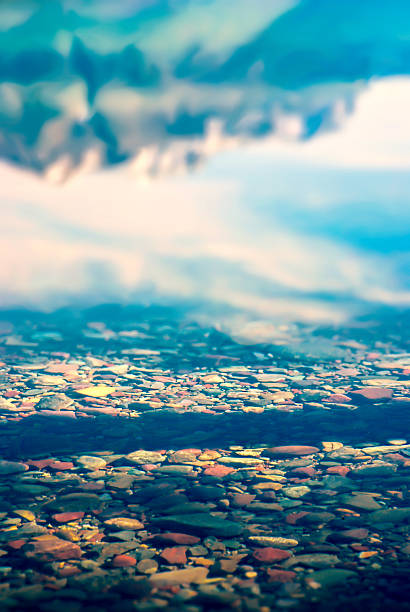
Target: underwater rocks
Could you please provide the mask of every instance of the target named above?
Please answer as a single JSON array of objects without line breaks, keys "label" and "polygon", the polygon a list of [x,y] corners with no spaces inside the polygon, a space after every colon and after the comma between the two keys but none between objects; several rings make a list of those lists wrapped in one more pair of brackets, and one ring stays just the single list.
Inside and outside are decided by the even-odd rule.
[{"label": "underwater rocks", "polygon": [[[161,457],[161,462],[137,463],[127,454],[100,451],[98,455],[56,455],[42,459],[25,458],[24,463],[12,462],[14,469],[3,475],[0,482],[3,498],[0,514],[0,547],[8,583],[0,594],[3,609],[24,610],[29,596],[33,609],[45,609],[51,595],[86,612],[89,600],[102,609],[120,609],[121,598],[132,599],[136,610],[157,609],[159,599],[170,609],[211,610],[234,601],[238,610],[278,609],[312,604],[342,583],[361,581],[364,575],[409,566],[410,516],[406,485],[390,488],[389,480],[408,473],[406,460],[395,462],[395,471],[379,472],[376,479],[362,470],[385,465],[386,452],[364,454],[360,448],[338,445],[336,457],[334,447],[322,443],[303,456],[312,469],[308,473],[298,472],[296,455],[283,455],[267,458],[266,447],[217,447],[211,452],[204,448],[178,450],[177,460],[189,458],[191,471],[175,473],[157,469],[175,466],[175,450],[138,451],[138,460]],[[222,477],[209,475],[209,467],[225,467],[227,457],[232,468]],[[348,468],[344,476],[328,474],[329,467],[338,466]],[[115,479],[130,476],[126,489],[112,486]],[[234,461],[242,457],[263,457],[262,463]],[[59,472],[54,465],[70,466]],[[30,589],[41,583],[42,589]],[[360,471],[356,462],[360,456]]]},{"label": "underwater rocks", "polygon": [[408,415],[410,361],[396,342],[397,334],[381,339],[364,328],[357,343],[344,332],[335,333],[332,342],[338,350],[336,359],[313,359],[276,346],[241,346],[222,334],[192,325],[178,326],[158,319],[139,321],[137,316],[132,323],[121,318],[111,326],[93,319],[81,326],[71,321],[71,332],[65,337],[67,323],[57,326],[62,340],[50,339],[50,318],[43,336],[40,323],[21,322],[0,338],[0,506],[0,608],[16,612],[66,610],[75,612],[179,610],[189,612],[223,609],[251,612],[287,609],[309,611],[321,605],[340,611],[346,610],[346,591],[358,593],[364,584],[369,593],[388,593],[389,609],[403,610],[410,565],[410,453]]}]

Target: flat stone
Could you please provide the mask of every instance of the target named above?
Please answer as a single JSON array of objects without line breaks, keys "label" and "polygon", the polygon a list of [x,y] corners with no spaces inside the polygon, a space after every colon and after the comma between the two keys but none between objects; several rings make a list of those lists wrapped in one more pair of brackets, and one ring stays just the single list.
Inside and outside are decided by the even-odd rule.
[{"label": "flat stone", "polygon": [[277,503],[263,502],[253,502],[247,507],[250,512],[260,513],[283,512],[283,506]]},{"label": "flat stone", "polygon": [[144,528],[144,524],[140,521],[136,519],[125,517],[116,517],[104,521],[104,524],[109,527],[113,527],[117,529],[134,530],[140,530]]},{"label": "flat stone", "polygon": [[158,567],[158,563],[153,559],[143,559],[137,563],[136,569],[140,572],[148,575],[152,575],[153,574],[157,571]]},{"label": "flat stone", "polygon": [[189,488],[187,492],[190,497],[196,500],[205,501],[209,501],[218,500],[225,496],[226,493],[224,488],[217,486],[197,485]]},{"label": "flat stone", "polygon": [[222,465],[216,465],[205,469],[204,471],[204,475],[222,479],[228,476],[234,472],[234,468]]},{"label": "flat stone", "polygon": [[288,538],[269,536],[249,536],[248,539],[250,543],[260,546],[272,547],[285,548],[290,548],[294,547],[298,545],[298,541],[294,539]]},{"label": "flat stone", "polygon": [[264,455],[275,458],[275,457],[298,456],[302,456],[307,455],[314,454],[319,452],[319,448],[312,446],[298,446],[282,446],[272,447],[264,450],[263,453]]},{"label": "flat stone", "polygon": [[293,499],[297,499],[301,497],[303,497],[309,493],[310,493],[311,489],[309,487],[305,486],[301,485],[303,486],[285,487],[281,490],[283,494],[284,494],[288,497]]},{"label": "flat stone", "polygon": [[365,465],[353,468],[348,475],[353,478],[382,478],[382,477],[394,475],[397,469],[397,466],[391,464],[386,463],[380,464]]},{"label": "flat stone", "polygon": [[350,570],[333,568],[331,569],[325,569],[316,571],[312,573],[307,577],[306,581],[308,585],[317,589],[316,585],[322,588],[330,588],[339,584],[342,584],[351,579],[357,578],[357,574]]},{"label": "flat stone", "polygon": [[29,469],[27,465],[23,463],[8,461],[4,460],[0,460],[0,476],[6,476],[14,474],[23,473]]},{"label": "flat stone", "polygon": [[209,570],[203,567],[193,567],[191,568],[158,573],[153,575],[148,579],[153,587],[158,587],[176,586],[184,584],[199,584],[205,581]]},{"label": "flat stone", "polygon": [[362,540],[367,538],[369,533],[368,529],[361,528],[354,529],[344,530],[330,534],[327,538],[328,541],[335,542],[348,543]]},{"label": "flat stone", "polygon": [[[373,455],[386,454],[403,450],[410,450],[410,444],[406,444],[406,443],[394,445],[391,443],[394,441],[390,441],[390,445],[375,446],[365,447],[361,450],[367,455]],[[398,442],[406,442],[402,440],[398,440]]]},{"label": "flat stone", "polygon": [[167,474],[176,475],[181,475],[185,476],[193,473],[193,468],[191,465],[187,465],[181,464],[183,465],[163,465],[155,468],[155,473]]},{"label": "flat stone", "polygon": [[47,535],[36,537],[23,548],[23,552],[27,558],[34,558],[40,561],[66,560],[73,559],[80,559],[83,553],[80,547],[75,543],[64,540],[52,535]]},{"label": "flat stone", "polygon": [[340,498],[341,503],[346,506],[358,510],[362,510],[370,512],[376,510],[383,508],[371,495],[367,495],[363,493],[364,494],[350,495],[342,495]]},{"label": "flat stone", "polygon": [[283,565],[284,568],[292,567],[296,565],[300,565],[310,567],[317,569],[320,569],[335,565],[335,564],[339,563],[339,558],[335,555],[323,553],[313,553],[307,554],[296,555],[287,560]]},{"label": "flat stone", "polygon": [[172,565],[186,564],[187,560],[186,553],[186,547],[179,546],[177,547],[172,547],[166,548],[162,551],[160,555],[162,559],[163,559]]},{"label": "flat stone", "polygon": [[65,410],[74,404],[73,400],[62,393],[58,393],[50,395],[41,398],[36,405],[36,410],[49,410],[56,411]]},{"label": "flat stone", "polygon": [[136,566],[137,562],[136,558],[129,555],[124,554],[122,555],[118,555],[113,558],[112,562],[112,566],[115,567],[119,568],[126,567],[131,567]]},{"label": "flat stone", "polygon": [[92,470],[98,470],[106,467],[107,463],[105,460],[99,457],[83,455],[79,457],[76,461],[77,464],[87,469]]},{"label": "flat stone", "polygon": [[394,525],[410,521],[410,508],[398,508],[396,509],[385,509],[379,510],[368,515],[367,519],[369,523],[374,524],[392,523]]},{"label": "flat stone", "polygon": [[393,392],[391,389],[380,387],[363,387],[354,391],[350,392],[350,394],[354,399],[359,400],[365,402],[374,402],[391,399]]},{"label": "flat stone", "polygon": [[191,535],[182,533],[164,533],[160,534],[155,534],[154,536],[150,536],[151,539],[155,539],[156,541],[173,542],[177,544],[184,545],[194,545],[200,542],[200,538],[196,536]]},{"label": "flat stone", "polygon": [[166,455],[153,451],[138,450],[133,452],[126,455],[126,459],[131,462],[137,464],[141,465],[148,464],[154,464],[161,463],[166,460]]},{"label": "flat stone", "polygon": [[67,512],[65,513],[59,513],[52,515],[52,518],[59,523],[65,523],[82,519],[84,516],[84,512]]},{"label": "flat stone", "polygon": [[274,563],[285,560],[291,557],[291,553],[285,550],[277,548],[269,547],[262,548],[253,550],[253,558],[262,563]]},{"label": "flat stone", "polygon": [[155,519],[152,519],[152,523],[165,527],[174,528],[181,528],[188,531],[205,535],[212,535],[224,537],[234,537],[240,534],[243,530],[242,526],[238,523],[215,517],[201,513],[190,515],[189,514],[183,515],[168,516]]},{"label": "flat stone", "polygon": [[225,457],[223,456],[218,459],[218,463],[221,463],[225,465],[236,467],[243,467],[263,464],[264,462],[263,460],[258,458],[252,457],[233,457],[229,456]]},{"label": "flat stone", "polygon": [[268,568],[267,570],[268,582],[279,583],[283,584],[291,582],[296,578],[297,574],[293,571]]},{"label": "flat stone", "polygon": [[251,502],[253,502],[256,497],[256,495],[245,493],[238,493],[233,496],[232,501],[232,505],[235,506],[240,507],[244,507],[248,506]]}]

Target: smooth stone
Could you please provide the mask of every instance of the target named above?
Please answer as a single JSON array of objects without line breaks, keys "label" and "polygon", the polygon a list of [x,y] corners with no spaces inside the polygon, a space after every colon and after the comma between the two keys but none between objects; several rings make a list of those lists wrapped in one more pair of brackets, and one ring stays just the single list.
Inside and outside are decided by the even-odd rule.
[{"label": "smooth stone", "polygon": [[73,400],[64,394],[57,393],[52,395],[46,396],[40,399],[34,408],[42,410],[56,410],[54,411],[64,410],[68,408],[74,404]]},{"label": "smooth stone", "polygon": [[350,480],[344,476],[337,474],[327,474],[322,479],[322,484],[325,489],[336,490],[340,490],[351,491],[356,488],[355,484]]},{"label": "smooth stone", "polygon": [[343,543],[347,543],[354,542],[358,540],[362,540],[367,538],[369,533],[368,529],[362,528],[355,529],[345,530],[330,534],[327,538],[328,541],[338,543],[338,542]]},{"label": "smooth stone", "polygon": [[394,392],[390,389],[379,387],[363,387],[349,393],[355,399],[359,400],[363,402],[374,402],[386,400],[390,400]]},{"label": "smooth stone", "polygon": [[310,554],[306,554],[296,555],[287,560],[282,566],[286,568],[299,565],[320,569],[329,567],[339,563],[339,558],[335,555],[323,553],[312,553]]},{"label": "smooth stone", "polygon": [[149,575],[153,574],[157,571],[158,567],[158,563],[155,560],[151,559],[142,559],[136,566],[137,571]]},{"label": "smooth stone", "polygon": [[[389,441],[390,445],[377,446],[365,447],[361,450],[367,455],[371,455],[386,454],[403,450],[410,450],[410,444],[406,444],[405,440],[394,440]],[[399,444],[392,444],[397,442]]]},{"label": "smooth stone", "polygon": [[169,514],[174,515],[193,514],[202,512],[203,513],[209,513],[210,508],[206,505],[199,502],[186,502],[178,505],[173,505],[166,509],[164,509],[158,513],[167,515]]},{"label": "smooth stone", "polygon": [[92,470],[98,470],[106,467],[107,463],[105,460],[99,457],[83,455],[76,459],[76,463],[81,466],[87,469]]},{"label": "smooth stone", "polygon": [[353,468],[352,468],[349,474],[349,477],[356,478],[382,478],[386,476],[390,476],[394,475],[397,469],[396,465],[385,463],[381,463],[377,464],[365,465]]},{"label": "smooth stone", "polygon": [[234,537],[242,533],[243,527],[238,523],[215,517],[202,513],[190,515],[170,516],[152,519],[152,523],[161,526],[171,528],[181,528],[188,531],[205,535],[212,535],[224,537]]},{"label": "smooth stone", "polygon": [[262,563],[274,563],[288,559],[291,557],[291,553],[287,551],[277,548],[269,547],[265,547],[260,549],[255,549],[253,552],[253,558]]},{"label": "smooth stone", "polygon": [[34,558],[41,561],[80,559],[83,553],[80,547],[75,543],[64,540],[52,535],[47,534],[35,538],[23,548],[24,553],[27,558]]},{"label": "smooth stone", "polygon": [[302,486],[289,487],[285,487],[280,491],[288,497],[292,499],[297,499],[306,495],[311,492],[310,488],[302,485]]},{"label": "smooth stone", "polygon": [[322,511],[324,512],[309,512],[301,517],[297,522],[298,524],[307,525],[316,525],[325,524],[335,519],[335,514],[328,512]]},{"label": "smooth stone", "polygon": [[171,542],[182,545],[194,545],[200,542],[200,538],[199,537],[183,533],[164,533],[160,534],[156,534],[148,539],[153,539],[157,541]]},{"label": "smooth stone", "polygon": [[234,468],[233,468],[219,464],[220,465],[216,465],[206,468],[204,471],[204,475],[207,476],[223,479],[231,474],[235,471]]},{"label": "smooth stone", "polygon": [[197,485],[189,488],[187,492],[189,496],[195,500],[206,501],[210,501],[217,500],[226,495],[225,489],[221,487],[202,485]]},{"label": "smooth stone", "polygon": [[271,568],[267,568],[268,583],[276,583],[285,584],[293,581],[297,576],[296,572]]},{"label": "smooth stone", "polygon": [[116,568],[128,567],[132,567],[136,565],[137,561],[136,558],[129,555],[123,554],[125,555],[118,555],[113,558],[112,562],[112,566]]},{"label": "smooth stone", "polygon": [[395,525],[405,522],[410,521],[410,508],[399,508],[395,509],[385,509],[379,510],[368,515],[367,521],[372,524],[378,524],[391,523]]},{"label": "smooth stone", "polygon": [[110,527],[114,527],[115,529],[126,530],[139,530],[145,528],[142,522],[136,519],[125,517],[116,517],[104,521],[104,524]]},{"label": "smooth stone", "polygon": [[155,468],[155,473],[174,474],[189,475],[193,473],[193,467],[190,465],[163,465]]},{"label": "smooth stone", "polygon": [[73,493],[58,497],[54,500],[46,504],[45,508],[51,511],[64,513],[65,512],[86,512],[98,510],[101,510],[104,505],[104,501],[100,499],[97,495],[90,493]]},{"label": "smooth stone", "polygon": [[261,502],[253,502],[246,507],[249,512],[261,513],[282,512],[284,507],[277,503]]},{"label": "smooth stone", "polygon": [[352,508],[358,510],[362,510],[370,512],[376,510],[383,508],[378,502],[374,500],[373,496],[360,493],[356,495],[342,495],[340,498],[340,502],[344,505]]},{"label": "smooth stone", "polygon": [[224,457],[225,456],[218,458],[218,463],[221,463],[225,465],[236,467],[243,467],[263,464],[264,462],[262,459],[249,457],[230,457],[232,456]]},{"label": "smooth stone", "polygon": [[322,588],[330,588],[337,585],[345,582],[351,579],[359,577],[356,573],[350,570],[333,568],[331,569],[325,569],[316,571],[308,575],[306,579],[308,585],[313,587],[317,584]]},{"label": "smooth stone", "polygon": [[290,548],[294,547],[298,545],[298,540],[294,539],[280,537],[268,536],[249,536],[248,541],[252,544],[267,547]]},{"label": "smooth stone", "polygon": [[131,462],[139,465],[150,464],[162,463],[166,459],[166,455],[158,452],[152,451],[138,450],[133,452],[126,455],[126,459]]},{"label": "smooth stone", "polygon": [[263,454],[273,458],[277,457],[290,456],[300,456],[314,454],[319,452],[319,448],[312,446],[298,446],[284,446],[272,447],[264,450]]},{"label": "smooth stone", "polygon": [[49,489],[43,486],[34,484],[17,484],[12,487],[13,492],[17,495],[21,495],[25,497],[33,497],[38,496],[45,495],[49,493]]},{"label": "smooth stone", "polygon": [[0,476],[5,476],[12,475],[25,472],[29,469],[28,465],[21,463],[3,460],[0,460]]},{"label": "smooth stone", "polygon": [[82,519],[84,516],[84,512],[67,512],[65,513],[59,513],[52,515],[52,518],[59,523],[65,523]]},{"label": "smooth stone", "polygon": [[200,584],[206,580],[208,573],[208,569],[203,567],[193,567],[188,569],[175,570],[167,572],[156,573],[149,578],[149,581],[153,587],[157,587],[178,586],[184,584]]},{"label": "smooth stone", "polygon": [[182,565],[186,564],[187,560],[186,553],[186,547],[179,546],[173,547],[166,548],[161,552],[160,557],[168,563],[172,565],[178,565],[182,564]]}]

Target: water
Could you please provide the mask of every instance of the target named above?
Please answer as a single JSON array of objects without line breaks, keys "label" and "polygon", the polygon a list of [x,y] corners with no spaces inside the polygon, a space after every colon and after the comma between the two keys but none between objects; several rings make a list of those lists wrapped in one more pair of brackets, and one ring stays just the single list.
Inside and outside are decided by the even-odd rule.
[{"label": "water", "polygon": [[152,0],[38,2],[18,0],[0,5],[0,192],[3,198],[0,231],[0,549],[5,586],[0,595],[4,610],[153,610],[280,610],[408,609],[409,517],[409,246],[410,36],[407,3],[302,1]]}]

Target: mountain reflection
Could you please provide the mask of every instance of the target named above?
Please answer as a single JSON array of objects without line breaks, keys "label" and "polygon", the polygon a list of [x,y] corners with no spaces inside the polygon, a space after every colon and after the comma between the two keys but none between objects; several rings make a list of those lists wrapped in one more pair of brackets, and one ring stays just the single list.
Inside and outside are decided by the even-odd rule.
[{"label": "mountain reflection", "polygon": [[237,143],[244,138],[262,138],[274,133],[286,138],[304,139],[334,127],[351,111],[355,96],[371,77],[408,73],[410,52],[408,6],[403,0],[387,4],[371,1],[334,3],[321,0],[234,3],[218,0],[197,3],[188,1],[124,2],[114,9],[106,2],[3,2],[0,8],[1,21],[8,29],[2,33],[0,73],[2,83],[0,115],[3,127],[0,154],[6,159],[59,181],[67,178],[74,170],[131,161],[136,172],[153,174],[197,165],[204,156]]}]

